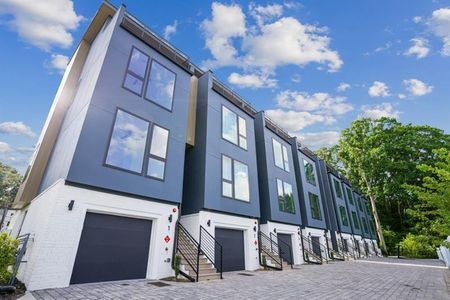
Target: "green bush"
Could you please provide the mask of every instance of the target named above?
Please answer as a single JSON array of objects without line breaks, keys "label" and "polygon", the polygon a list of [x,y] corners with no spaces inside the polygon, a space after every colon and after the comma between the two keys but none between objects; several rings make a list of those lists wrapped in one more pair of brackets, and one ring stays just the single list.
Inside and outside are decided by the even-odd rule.
[{"label": "green bush", "polygon": [[177,282],[178,278],[178,277],[180,273],[181,257],[180,255],[176,255],[175,258],[174,264],[175,274],[175,279]]},{"label": "green bush", "polygon": [[8,234],[2,232],[0,235],[0,284],[7,284],[10,278],[11,274],[8,270],[9,266],[13,265],[15,261],[15,254],[17,250],[19,243],[17,240],[10,238]]},{"label": "green bush", "polygon": [[437,254],[436,253],[436,247],[433,240],[429,237],[424,235],[416,235],[408,233],[404,239],[399,243],[400,247],[401,255],[412,258],[436,258]]},{"label": "green bush", "polygon": [[[383,229],[383,233],[388,253],[386,254],[391,255],[397,255],[397,246],[398,244],[401,240],[401,236],[396,232],[392,230],[389,229],[391,228],[385,228],[387,229]],[[385,254],[387,253],[382,253]]]}]

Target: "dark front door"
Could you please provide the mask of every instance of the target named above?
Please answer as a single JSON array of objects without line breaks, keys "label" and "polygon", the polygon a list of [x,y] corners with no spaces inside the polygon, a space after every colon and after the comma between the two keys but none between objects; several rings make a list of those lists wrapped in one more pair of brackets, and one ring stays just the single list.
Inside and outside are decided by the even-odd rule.
[{"label": "dark front door", "polygon": [[278,240],[278,244],[281,250],[281,255],[283,259],[284,260],[289,264],[293,264],[292,245],[292,239],[290,234],[285,234],[279,233],[277,234]]},{"label": "dark front door", "polygon": [[320,242],[320,238],[315,236],[311,236],[311,241],[312,247],[313,252],[318,256],[321,257],[321,251]]},{"label": "dark front door", "polygon": [[[231,271],[245,270],[245,262],[244,241],[243,230],[234,230],[230,229],[216,228],[215,231],[215,238],[222,247],[222,264],[224,272]],[[220,253],[218,252],[216,246],[215,260],[219,262]]]},{"label": "dark front door", "polygon": [[82,283],[145,278],[148,260],[152,221],[147,220],[93,213],[87,213],[86,216],[76,257],[70,284]]}]

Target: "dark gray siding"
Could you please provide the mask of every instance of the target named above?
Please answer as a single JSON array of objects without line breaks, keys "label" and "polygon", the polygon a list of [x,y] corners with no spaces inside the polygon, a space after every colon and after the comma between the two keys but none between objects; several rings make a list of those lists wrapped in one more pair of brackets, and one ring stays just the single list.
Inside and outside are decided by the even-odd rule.
[{"label": "dark gray siding", "polygon": [[[292,149],[290,144],[267,128],[265,125],[264,112],[259,112],[255,119],[256,142],[258,161],[258,172],[260,193],[261,213],[261,222],[264,223],[271,221],[301,225],[301,218],[299,202]],[[295,213],[288,213],[279,210],[277,186],[277,178],[292,185],[294,205],[295,205]],[[277,167],[274,162],[274,157],[272,139],[275,139],[287,148],[289,165],[289,172]]]},{"label": "dark gray siding", "polygon": [[[344,188],[341,182],[341,180],[331,173],[328,173],[329,177],[329,180],[332,192],[333,198],[335,204],[338,227],[338,231],[345,233],[353,233],[352,231],[350,218],[351,218],[349,211],[346,204],[345,197],[343,194],[341,199],[339,196],[338,198],[334,182],[333,180],[337,180],[339,184],[341,187],[342,193],[345,193]],[[341,215],[340,210],[340,206],[344,207],[346,211],[348,223],[348,227],[343,224]]]},{"label": "dark gray siding", "polygon": [[[182,195],[186,132],[186,128],[188,113],[188,105],[190,82],[190,75],[151,48],[146,45],[120,27],[116,27],[94,92],[92,97],[68,175],[68,181],[160,200],[181,203]],[[164,182],[125,171],[104,166],[105,157],[109,146],[111,132],[114,122],[115,114],[118,108],[122,109],[170,130],[168,145],[168,150]],[[172,71],[176,73],[176,79],[172,113],[153,103],[122,88],[123,81],[130,53],[133,45]]]}]

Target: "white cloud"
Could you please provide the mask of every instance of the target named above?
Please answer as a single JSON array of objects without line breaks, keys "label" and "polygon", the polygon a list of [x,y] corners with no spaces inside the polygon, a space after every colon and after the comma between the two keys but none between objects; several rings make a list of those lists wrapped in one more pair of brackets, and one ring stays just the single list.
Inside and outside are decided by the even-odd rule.
[{"label": "white cloud", "polygon": [[345,97],[338,96],[334,97],[326,93],[321,92],[315,93],[311,95],[305,92],[302,92],[286,90],[279,93],[276,97],[277,102],[280,107],[285,108],[298,110],[311,111],[316,111],[322,114],[335,115],[341,115],[353,110],[353,106],[347,102]]},{"label": "white cloud", "polygon": [[166,40],[170,40],[171,36],[176,33],[178,24],[178,22],[176,19],[173,24],[165,26],[164,30],[163,35]]},{"label": "white cloud", "polygon": [[316,63],[328,66],[328,71],[334,72],[340,69],[343,63],[336,51],[330,49],[330,39],[325,28],[307,24],[303,24],[298,20],[292,17],[283,17],[283,7],[277,4],[264,6],[258,6],[251,3],[249,14],[256,19],[256,26],[247,23],[246,16],[241,7],[236,4],[226,5],[215,1],[212,5],[212,18],[204,20],[201,25],[201,29],[205,37],[205,43],[213,58],[203,62],[204,68],[215,68],[230,66],[241,68],[247,73],[268,73],[273,74],[278,67],[291,64],[299,66],[304,66],[310,63]]},{"label": "white cloud", "polygon": [[2,122],[4,123],[0,123],[0,133],[12,135],[22,135],[27,136],[32,138],[36,137],[36,135],[29,126],[26,125],[22,122]]},{"label": "white cloud", "polygon": [[343,82],[342,83],[341,82],[337,88],[337,91],[342,92],[346,91],[347,90],[351,87],[350,84]]},{"label": "white cloud", "polygon": [[438,37],[442,39],[443,45],[441,52],[442,56],[450,56],[450,8],[441,8],[433,11],[432,16],[428,24],[432,32]]},{"label": "white cloud", "polygon": [[413,22],[417,24],[421,22],[422,22],[422,17],[420,16],[417,16],[413,17]]},{"label": "white cloud", "polygon": [[413,95],[416,96],[423,96],[427,94],[432,92],[433,88],[433,86],[427,84],[417,79],[408,79],[403,81],[403,84],[408,92]]},{"label": "white cloud", "polygon": [[234,72],[229,75],[228,80],[230,84],[236,85],[242,88],[272,88],[277,86],[277,79],[269,78],[269,74],[246,74],[242,75]]},{"label": "white cloud", "polygon": [[35,150],[30,147],[21,147],[15,148],[5,142],[0,142],[0,162],[4,163],[17,169],[20,173],[24,173],[29,161],[31,153]]},{"label": "white cloud", "polygon": [[368,93],[371,97],[386,97],[390,96],[389,88],[388,87],[385,83],[378,81],[374,81],[373,85],[369,88]]},{"label": "white cloud", "polygon": [[383,103],[381,104],[372,106],[368,105],[363,105],[361,108],[362,113],[358,116],[363,118],[378,119],[382,117],[387,117],[394,118],[398,119],[400,115],[399,111],[394,109],[394,107],[389,103]]},{"label": "white cloud", "polygon": [[12,147],[7,143],[3,142],[0,141],[0,153],[6,153],[12,151]]},{"label": "white cloud", "polygon": [[2,0],[0,3],[0,14],[6,15],[10,17],[6,23],[10,28],[18,33],[21,38],[31,44],[44,50],[48,51],[55,46],[65,48],[69,48],[73,42],[73,38],[70,32],[77,29],[80,22],[84,19],[83,16],[77,14],[74,10],[73,2],[69,0],[42,0],[38,1],[28,0]]},{"label": "white cloud", "polygon": [[288,131],[298,131],[308,126],[318,123],[332,124],[336,121],[334,117],[302,111],[287,110],[279,109],[274,109],[272,110],[267,110],[266,114],[277,123],[281,127]]},{"label": "white cloud", "polygon": [[407,96],[403,93],[399,93],[398,96],[399,99],[405,99]]},{"label": "white cloud", "polygon": [[301,81],[301,76],[298,74],[294,74],[293,76],[292,74],[291,81],[295,83],[300,83]]},{"label": "white cloud", "polygon": [[338,143],[340,137],[340,133],[336,131],[322,131],[324,132],[308,133],[301,133],[297,134],[297,136],[302,144],[310,148],[316,149],[322,147],[329,147],[334,145]]},{"label": "white cloud", "polygon": [[411,56],[415,55],[418,60],[427,56],[430,50],[428,40],[423,38],[415,38],[410,40],[412,44],[412,45],[409,49],[404,52],[404,55]]},{"label": "white cloud", "polygon": [[50,62],[45,63],[45,66],[50,69],[54,69],[58,71],[61,74],[63,74],[69,62],[69,58],[67,56],[58,54],[53,54],[52,53]]}]

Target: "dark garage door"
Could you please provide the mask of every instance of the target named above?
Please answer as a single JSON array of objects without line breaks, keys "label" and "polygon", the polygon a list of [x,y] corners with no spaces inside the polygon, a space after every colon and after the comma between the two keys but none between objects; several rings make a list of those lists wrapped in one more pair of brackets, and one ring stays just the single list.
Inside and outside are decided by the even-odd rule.
[{"label": "dark garage door", "polygon": [[285,260],[288,264],[292,264],[292,242],[291,235],[289,234],[284,234],[278,233],[277,235],[279,243],[278,243],[281,250],[281,254],[284,261]]},{"label": "dark garage door", "polygon": [[76,257],[70,284],[118,280],[135,279],[145,278],[147,267],[152,222],[147,220],[92,213],[87,212]]},{"label": "dark garage door", "polygon": [[311,241],[313,253],[320,257],[322,257],[321,250],[320,242],[320,238],[315,236],[311,236]]},{"label": "dark garage door", "polygon": [[[238,230],[215,228],[215,238],[222,246],[223,259],[222,263],[224,272],[231,271],[245,270],[244,238],[242,230]],[[216,247],[216,261],[219,262],[219,254]]]}]

